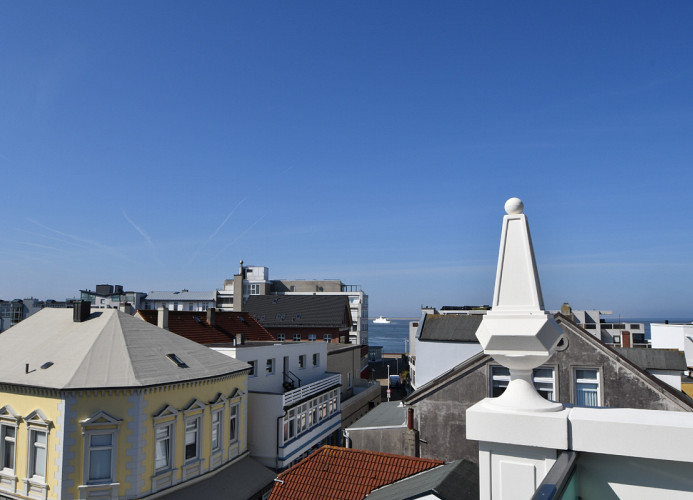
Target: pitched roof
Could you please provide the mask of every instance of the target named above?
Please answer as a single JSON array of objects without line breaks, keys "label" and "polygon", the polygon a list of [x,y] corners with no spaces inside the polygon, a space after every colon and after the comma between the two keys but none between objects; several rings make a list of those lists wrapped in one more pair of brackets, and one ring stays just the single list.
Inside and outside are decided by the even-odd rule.
[{"label": "pitched roof", "polygon": [[683,351],[664,349],[636,348],[631,348],[615,347],[614,350],[621,355],[625,357],[643,369],[676,370],[682,371],[688,369]]},{"label": "pitched roof", "polygon": [[308,498],[315,500],[361,500],[374,489],[438,466],[443,465],[443,461],[329,446],[323,446],[305,459],[279,475],[277,483],[274,487],[269,500],[304,500]]},{"label": "pitched roof", "polygon": [[[601,341],[560,313],[556,313],[554,317],[562,330],[566,333],[571,333],[578,336],[606,355],[614,359],[619,359],[621,363],[629,367],[631,372],[649,384],[658,388],[660,392],[666,395],[669,400],[682,407],[682,411],[693,411],[693,399],[686,394],[677,390],[650,374],[635,363]],[[449,381],[458,379],[493,359],[482,351],[428,382],[404,398],[405,404],[414,404],[437,390]]]},{"label": "pitched roof", "polygon": [[258,493],[270,485],[276,477],[275,473],[271,471],[250,457],[246,456],[239,461],[205,475],[198,481],[189,481],[188,484],[160,497],[166,500],[184,500],[198,498],[233,500],[245,500],[251,498],[256,498]]},{"label": "pitched roof", "polygon": [[251,295],[243,308],[252,315],[265,327],[351,327],[351,314],[347,296],[343,295]]},{"label": "pitched roof", "polygon": [[366,413],[365,415],[349,426],[350,430],[380,427],[405,427],[407,418],[406,415],[406,409],[399,400],[398,401],[384,402],[379,404],[374,408]]},{"label": "pitched roof", "polygon": [[420,498],[431,494],[438,498],[446,500],[479,499],[479,470],[478,465],[466,460],[458,460],[429,470],[375,490],[367,496],[367,500],[398,500]]},{"label": "pitched roof", "polygon": [[[115,309],[105,309],[94,312],[84,322],[73,322],[73,309],[45,308],[0,334],[0,352],[13,354],[4,357],[0,367],[0,382],[28,386],[62,389],[141,387],[209,378],[242,371],[250,368],[247,364],[219,353]],[[175,354],[187,367],[181,367],[166,355]]]},{"label": "pitched roof", "polygon": [[[210,325],[207,321],[207,312],[179,311],[169,311],[168,322],[168,330],[176,334],[203,345],[232,343],[238,334],[244,335],[246,341],[271,341],[275,340],[266,329],[259,324],[248,312],[215,311],[214,325]],[[156,325],[158,321],[158,310],[138,310],[137,314],[149,323]]]},{"label": "pitched roof", "polygon": [[476,332],[483,318],[483,315],[455,315],[425,314],[418,340],[425,341],[473,342],[478,342]]}]

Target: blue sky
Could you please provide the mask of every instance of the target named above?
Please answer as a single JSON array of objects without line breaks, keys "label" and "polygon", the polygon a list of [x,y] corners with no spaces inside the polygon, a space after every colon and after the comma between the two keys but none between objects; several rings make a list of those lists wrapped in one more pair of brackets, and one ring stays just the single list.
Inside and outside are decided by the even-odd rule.
[{"label": "blue sky", "polygon": [[308,2],[5,2],[0,9],[0,160],[4,222],[0,250],[0,298],[35,297],[63,299],[102,282],[140,291],[219,288],[238,269],[238,261],[270,267],[270,278],[338,278],[369,293],[371,315],[418,316],[420,305],[491,303],[504,201],[513,195],[523,199],[530,222],[546,307],[606,308],[630,317],[691,317],[693,229],[690,210],[693,148],[693,5],[689,2],[492,2],[324,1]]}]

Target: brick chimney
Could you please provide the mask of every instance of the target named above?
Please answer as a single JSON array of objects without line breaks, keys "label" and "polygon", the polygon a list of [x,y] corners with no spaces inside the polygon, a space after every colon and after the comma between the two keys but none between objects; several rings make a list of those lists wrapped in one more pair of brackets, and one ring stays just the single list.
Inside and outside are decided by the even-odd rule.
[{"label": "brick chimney", "polygon": [[157,326],[164,329],[168,330],[168,328],[169,310],[163,306],[158,308],[158,311]]}]

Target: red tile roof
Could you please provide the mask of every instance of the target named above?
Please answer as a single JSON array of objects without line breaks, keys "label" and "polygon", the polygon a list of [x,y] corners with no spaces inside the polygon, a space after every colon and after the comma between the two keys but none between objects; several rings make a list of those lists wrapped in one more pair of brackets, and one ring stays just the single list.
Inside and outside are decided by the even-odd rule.
[{"label": "red tile roof", "polygon": [[309,498],[313,500],[361,500],[374,489],[444,464],[442,461],[330,446],[323,446],[298,464],[283,472],[277,478],[284,483],[276,482],[268,500],[304,500]]},{"label": "red tile roof", "polygon": [[[169,331],[204,345],[215,344],[232,343],[238,334],[244,334],[246,341],[272,341],[276,339],[248,313],[242,312],[216,311],[214,325],[210,325],[207,321],[207,313],[203,311],[198,312],[192,311],[169,311],[168,326]],[[158,310],[138,310],[138,313],[145,321],[157,325]]]}]

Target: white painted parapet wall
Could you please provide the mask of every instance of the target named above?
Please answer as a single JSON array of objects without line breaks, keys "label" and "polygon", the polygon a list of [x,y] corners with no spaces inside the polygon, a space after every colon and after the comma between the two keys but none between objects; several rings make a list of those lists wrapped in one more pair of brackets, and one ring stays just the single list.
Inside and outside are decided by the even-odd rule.
[{"label": "white painted parapet wall", "polygon": [[693,499],[693,413],[647,410],[574,407],[548,403],[536,392],[531,381],[531,371],[550,357],[560,339],[561,332],[551,316],[543,312],[543,303],[527,220],[522,213],[523,205],[519,199],[510,199],[506,205],[494,296],[493,309],[484,318],[477,334],[487,354],[511,370],[511,383],[500,398],[486,398],[466,411],[466,439],[479,440],[480,499],[530,499],[561,453],[565,450],[578,451],[576,493],[583,498]]}]

